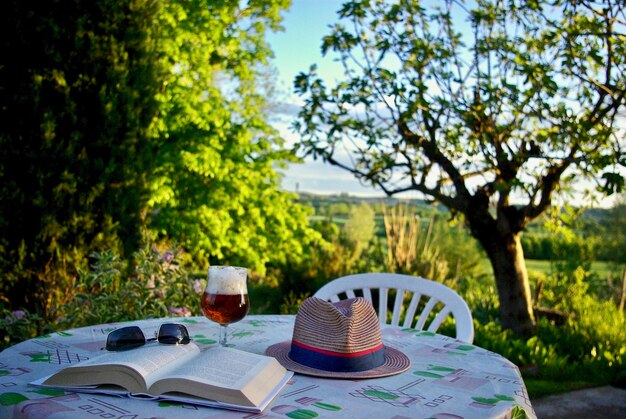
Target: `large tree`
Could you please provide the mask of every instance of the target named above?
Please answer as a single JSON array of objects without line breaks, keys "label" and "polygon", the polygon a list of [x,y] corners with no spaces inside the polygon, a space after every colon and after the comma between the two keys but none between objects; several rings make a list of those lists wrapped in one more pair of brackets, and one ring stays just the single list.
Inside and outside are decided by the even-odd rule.
[{"label": "large tree", "polygon": [[389,195],[414,190],[448,207],[453,213],[462,214],[473,236],[481,243],[491,261],[498,290],[502,325],[523,335],[532,331],[535,322],[520,236],[527,224],[548,209],[560,192],[567,191],[573,181],[589,180],[609,194],[623,186],[624,152],[624,125],[620,118],[626,96],[626,23],[623,1],[470,1],[365,0],[345,2],[338,13],[341,20],[323,40],[322,53],[335,53],[345,69],[345,79],[328,88],[314,67],[295,78],[296,89],[306,100],[295,127],[302,136],[301,150],[347,170],[364,182],[377,186]]},{"label": "large tree", "polygon": [[279,29],[280,11],[289,5],[289,0],[154,1],[148,0],[78,0],[37,2],[10,1],[3,5],[2,26],[10,36],[2,38],[0,156],[0,304],[42,310],[51,304],[51,291],[66,292],[78,267],[86,267],[89,252],[112,247],[124,248],[128,257],[136,249],[144,226],[171,240],[178,240],[198,262],[240,263],[262,272],[267,263],[281,263],[291,257],[296,260],[316,234],[309,228],[305,209],[279,189],[279,178],[274,168],[292,158],[283,148],[281,138],[268,125],[265,96],[260,84],[267,82],[264,72],[271,52],[264,38],[267,31]]},{"label": "large tree", "polygon": [[280,191],[280,180],[275,168],[294,158],[283,148],[283,141],[268,121],[269,109],[267,85],[272,85],[267,78],[267,66],[271,51],[264,38],[266,31],[279,29],[280,11],[289,6],[289,0],[275,1],[267,0],[242,2],[238,0],[214,1],[207,0],[196,2],[172,2],[165,6],[171,19],[163,20],[160,29],[168,40],[177,40],[167,44],[167,54],[173,58],[170,72],[162,79],[163,85],[159,115],[155,115],[154,135],[159,146],[158,156],[165,163],[157,166],[152,179],[149,204],[151,227],[179,239],[187,249],[191,249],[199,267],[208,263],[242,264],[262,272],[268,263],[283,263],[289,260],[296,261],[316,234],[309,228],[304,207],[294,204],[292,196]]},{"label": "large tree", "polygon": [[0,69],[2,88],[0,103],[1,126],[0,132],[0,299],[7,305],[45,312],[54,296],[55,286],[69,287],[75,266],[85,266],[89,251],[103,247],[121,248],[120,239],[131,249],[139,241],[140,209],[146,204],[147,175],[151,161],[151,143],[145,139],[158,105],[154,95],[160,88],[160,73],[165,71],[155,51],[144,47],[151,41],[151,27],[159,12],[156,4],[140,4],[133,8],[131,1],[109,2],[104,1],[36,2],[8,1],[3,4],[2,25],[8,35],[1,40],[3,63]]}]

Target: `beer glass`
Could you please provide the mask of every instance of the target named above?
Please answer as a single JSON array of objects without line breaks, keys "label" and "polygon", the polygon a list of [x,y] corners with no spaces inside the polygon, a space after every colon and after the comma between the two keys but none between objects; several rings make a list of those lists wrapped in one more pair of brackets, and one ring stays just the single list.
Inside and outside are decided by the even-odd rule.
[{"label": "beer glass", "polygon": [[202,311],[206,317],[220,325],[220,331],[219,344],[222,346],[227,346],[227,326],[244,318],[248,312],[249,308],[249,301],[247,289],[247,269],[242,267],[222,266],[210,266],[208,270],[208,278],[206,287],[201,300],[201,307]]}]

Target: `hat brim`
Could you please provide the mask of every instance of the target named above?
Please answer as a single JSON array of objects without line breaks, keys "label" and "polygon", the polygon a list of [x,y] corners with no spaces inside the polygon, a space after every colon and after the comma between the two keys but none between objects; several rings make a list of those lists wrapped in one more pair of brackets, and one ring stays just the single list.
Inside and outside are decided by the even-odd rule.
[{"label": "hat brim", "polygon": [[410,366],[410,359],[404,354],[396,349],[385,346],[385,362],[381,365],[375,368],[369,370],[353,372],[336,372],[317,369],[295,362],[288,356],[291,349],[291,341],[286,341],[272,345],[266,349],[266,355],[276,358],[280,364],[287,369],[296,373],[319,377],[345,379],[364,379],[384,377],[401,373],[407,370]]}]

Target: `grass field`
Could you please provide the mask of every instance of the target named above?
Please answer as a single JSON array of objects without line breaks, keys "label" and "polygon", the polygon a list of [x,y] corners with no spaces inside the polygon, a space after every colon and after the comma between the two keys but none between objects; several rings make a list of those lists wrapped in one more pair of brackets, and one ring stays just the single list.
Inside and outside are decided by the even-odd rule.
[{"label": "grass field", "polygon": [[[620,281],[624,270],[626,268],[626,264],[619,265],[615,263],[598,261],[591,264],[591,272],[597,275],[601,279],[607,280],[607,279],[611,278],[615,281]],[[526,262],[527,269],[548,274],[552,272],[553,268],[550,261],[544,260],[537,260],[527,259]]]}]

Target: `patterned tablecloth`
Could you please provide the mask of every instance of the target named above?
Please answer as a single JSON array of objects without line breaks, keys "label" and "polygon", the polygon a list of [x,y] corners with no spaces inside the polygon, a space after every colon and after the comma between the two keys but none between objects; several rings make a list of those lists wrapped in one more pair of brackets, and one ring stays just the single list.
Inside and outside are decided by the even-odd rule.
[{"label": "patterned tablecloth", "polygon": [[[228,417],[305,419],[317,417],[344,418],[504,418],[535,417],[524,383],[516,366],[498,354],[437,334],[383,325],[383,338],[385,344],[398,348],[411,358],[411,367],[407,372],[389,377],[362,381],[323,379],[296,374],[268,408],[260,415],[200,407],[86,394],[66,393],[28,386],[29,382],[50,374],[66,366],[99,355],[109,331],[132,323],[117,323],[74,329],[39,337],[13,346],[0,353],[0,418],[62,418],[66,417],[103,418],[224,418]],[[262,354],[270,344],[291,339],[294,316],[267,315],[263,316],[252,315],[229,327],[229,340],[236,348]],[[163,322],[184,322],[195,342],[201,346],[216,345],[219,326],[201,317],[160,319],[131,322],[142,328],[148,337]]]}]

